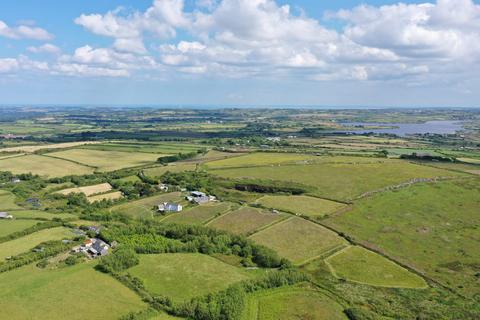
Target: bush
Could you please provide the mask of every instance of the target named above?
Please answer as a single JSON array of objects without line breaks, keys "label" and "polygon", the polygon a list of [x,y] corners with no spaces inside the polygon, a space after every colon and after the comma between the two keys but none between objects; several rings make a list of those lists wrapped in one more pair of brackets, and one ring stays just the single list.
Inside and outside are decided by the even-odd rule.
[{"label": "bush", "polygon": [[113,273],[122,271],[127,269],[138,264],[139,263],[139,259],[137,255],[133,249],[126,247],[121,247],[113,253],[107,256],[103,257],[97,267],[100,270],[107,273]]}]

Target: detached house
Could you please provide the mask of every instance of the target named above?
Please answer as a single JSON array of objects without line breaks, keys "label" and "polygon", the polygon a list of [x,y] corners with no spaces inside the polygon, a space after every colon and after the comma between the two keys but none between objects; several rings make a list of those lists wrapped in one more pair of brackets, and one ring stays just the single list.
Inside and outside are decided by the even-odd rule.
[{"label": "detached house", "polygon": [[183,210],[183,206],[181,204],[169,203],[165,202],[165,203],[158,205],[158,212],[164,213],[167,212],[180,212]]}]

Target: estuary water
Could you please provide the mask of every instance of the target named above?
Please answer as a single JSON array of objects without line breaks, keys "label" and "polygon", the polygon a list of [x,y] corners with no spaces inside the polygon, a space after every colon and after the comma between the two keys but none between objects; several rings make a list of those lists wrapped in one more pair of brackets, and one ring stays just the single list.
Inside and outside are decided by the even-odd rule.
[{"label": "estuary water", "polygon": [[364,129],[360,128],[353,130],[336,130],[333,132],[344,133],[352,132],[351,133],[361,134],[373,132],[374,133],[379,133],[394,134],[400,136],[405,136],[415,134],[453,134],[459,131],[463,130],[463,121],[428,121],[424,123],[373,123],[355,122],[343,123],[341,124],[347,127],[360,126],[391,126],[395,128],[375,129]]}]

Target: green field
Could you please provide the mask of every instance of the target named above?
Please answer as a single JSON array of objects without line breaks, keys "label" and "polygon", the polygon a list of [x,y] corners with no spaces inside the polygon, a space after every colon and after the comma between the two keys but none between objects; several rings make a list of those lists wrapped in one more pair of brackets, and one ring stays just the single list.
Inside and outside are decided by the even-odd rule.
[{"label": "green field", "polygon": [[230,210],[232,204],[224,202],[218,203],[210,203],[196,206],[190,209],[169,216],[165,219],[163,221],[167,222],[185,224],[193,224],[195,225],[202,224],[215,217]]},{"label": "green field", "polygon": [[15,195],[8,191],[4,190],[0,190],[0,211],[6,211],[14,209],[19,209],[20,207],[19,206],[15,204]]},{"label": "green field", "polygon": [[20,211],[12,211],[11,213],[15,218],[22,219],[30,219],[47,220],[51,220],[55,218],[62,219],[71,219],[76,218],[78,217],[73,214],[63,213],[51,213],[43,211],[33,210],[24,210]]},{"label": "green field", "polygon": [[427,284],[422,278],[391,261],[373,252],[357,246],[350,246],[325,259],[326,263],[330,267],[332,272],[336,277],[360,283],[376,286],[399,288],[426,288]]},{"label": "green field", "polygon": [[208,162],[206,165],[209,168],[221,168],[244,167],[256,166],[273,165],[289,163],[301,162],[309,160],[313,160],[317,157],[310,155],[303,154],[285,153],[250,153],[250,154],[234,157],[226,159]]},{"label": "green field", "polygon": [[150,177],[157,178],[161,176],[167,172],[178,173],[176,172],[191,171],[195,171],[197,165],[193,164],[176,164],[174,165],[160,166],[158,167],[150,168],[143,170],[143,171],[145,175]]},{"label": "green field", "polygon": [[171,193],[160,194],[155,196],[142,199],[115,206],[110,209],[112,213],[113,212],[125,214],[131,217],[142,218],[150,218],[154,216],[156,206],[164,202],[174,201],[178,202],[182,200],[180,192],[173,192]]},{"label": "green field", "polygon": [[271,248],[276,251],[282,256],[290,260],[296,264],[300,264],[317,257],[337,248],[346,245],[346,241],[333,232],[314,223],[297,217],[293,217],[285,221],[276,224],[249,237],[256,242]]},{"label": "green field", "polygon": [[178,254],[166,254],[144,255],[140,256],[140,264],[128,270],[129,273],[143,280],[146,288],[149,292],[159,295],[166,295],[176,301],[181,301],[224,289],[233,283],[250,278],[248,272],[239,268],[229,265],[207,255],[197,254]]},{"label": "green field", "polygon": [[375,163],[373,158],[370,163],[364,163],[360,161],[356,163],[328,163],[300,165],[268,166],[252,168],[240,168],[212,170],[213,174],[228,178],[252,178],[276,180],[303,184],[314,188],[312,194],[322,197],[339,200],[350,200],[364,193],[409,181],[415,178],[426,178],[459,176],[464,174],[431,167],[413,164],[406,161],[396,160],[378,159]]},{"label": "green field", "polygon": [[368,245],[372,245],[418,270],[425,272],[428,276],[456,290],[468,295],[479,294],[478,278],[474,275],[479,273],[480,223],[480,180],[476,179],[463,180],[428,184],[420,184],[394,192],[386,192],[357,202],[353,210],[326,220],[326,223]]},{"label": "green field", "polygon": [[250,295],[247,300],[247,305],[243,315],[242,320],[291,320],[295,319],[304,320],[344,320],[348,319],[343,312],[342,306],[335,301],[322,294],[322,293],[310,288],[297,286],[298,287],[288,287],[258,292]]},{"label": "green field", "polygon": [[86,149],[108,151],[135,152],[151,153],[160,154],[169,154],[186,153],[195,152],[200,149],[205,148],[205,145],[185,144],[180,143],[176,144],[162,143],[150,143],[138,141],[133,142],[127,141],[125,142],[116,142],[106,143],[84,146],[81,148]]},{"label": "green field", "polygon": [[39,223],[39,221],[31,220],[0,220],[0,237],[3,237],[16,232],[21,231],[30,227],[38,223]]},{"label": "green field", "polygon": [[141,153],[114,151],[106,151],[83,149],[71,149],[69,150],[51,153],[47,154],[52,157],[64,159],[72,161],[95,168],[99,171],[104,172],[118,170],[123,168],[134,167],[154,163],[162,154]]},{"label": "green field", "polygon": [[13,320],[25,320],[29,319],[42,320],[56,319],[61,320],[102,319],[117,319],[128,312],[144,310],[146,306],[135,293],[118,282],[108,275],[95,271],[91,263],[84,263],[70,267],[55,269],[40,269],[31,264],[18,269],[0,274],[0,309],[7,318]]},{"label": "green field", "polygon": [[1,243],[0,244],[0,261],[1,261],[10,256],[14,256],[23,253],[32,249],[39,244],[43,242],[54,240],[59,240],[73,238],[74,236],[70,229],[62,227],[58,227],[50,229],[45,229],[22,237],[17,239]]},{"label": "green field", "polygon": [[27,173],[37,174],[41,176],[54,177],[61,177],[69,175],[79,175],[90,174],[93,172],[93,168],[68,161],[40,155],[32,155],[34,154],[18,157],[0,160],[0,167],[6,168],[14,174]]},{"label": "green field", "polygon": [[222,216],[212,221],[208,226],[214,228],[231,232],[235,234],[243,234],[245,235],[253,232],[263,227],[285,218],[285,215],[277,214],[263,210],[247,207],[243,207],[239,209]]},{"label": "green field", "polygon": [[344,204],[328,200],[306,196],[264,196],[256,202],[265,207],[303,215],[311,217],[321,217],[345,207]]}]

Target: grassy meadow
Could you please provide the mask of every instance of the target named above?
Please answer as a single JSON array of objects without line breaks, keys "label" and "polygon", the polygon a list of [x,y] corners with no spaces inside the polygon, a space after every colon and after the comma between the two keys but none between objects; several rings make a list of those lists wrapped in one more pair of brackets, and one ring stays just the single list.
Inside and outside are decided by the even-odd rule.
[{"label": "grassy meadow", "polygon": [[138,218],[151,218],[156,210],[156,206],[164,202],[175,201],[177,202],[182,201],[181,192],[173,192],[171,193],[160,194],[155,196],[133,201],[115,206],[110,209],[111,212],[115,212],[127,215],[128,216]]},{"label": "grassy meadow", "polygon": [[32,154],[19,157],[11,158],[0,160],[0,167],[4,168],[8,168],[8,170],[15,174],[30,173],[51,178],[56,177],[61,177],[69,175],[81,175],[93,173],[93,168],[65,160],[39,155]]},{"label": "grassy meadow", "polygon": [[210,227],[231,232],[235,234],[240,234],[247,235],[261,228],[286,218],[286,216],[282,214],[277,214],[264,210],[248,207],[244,207],[221,216],[211,221],[208,225]]},{"label": "grassy meadow", "polygon": [[321,217],[345,207],[345,204],[337,202],[308,196],[272,196],[268,195],[259,199],[257,203],[265,207],[307,216],[310,217]]},{"label": "grassy meadow", "polygon": [[166,222],[197,225],[205,223],[210,220],[217,216],[227,212],[232,208],[232,204],[224,202],[220,202],[218,203],[210,203],[199,205],[175,214],[167,216],[163,221]]},{"label": "grassy meadow", "polygon": [[480,245],[480,179],[464,179],[456,181],[448,181],[432,184],[420,184],[396,191],[381,193],[356,203],[353,210],[326,220],[326,223],[364,243],[375,247],[396,258],[455,290],[471,296],[480,293],[480,288],[477,284],[478,278],[474,275],[479,273],[478,249]]},{"label": "grassy meadow", "polygon": [[84,149],[71,149],[69,150],[50,153],[48,155],[52,157],[69,160],[81,164],[92,167],[101,172],[113,171],[125,168],[140,166],[155,162],[162,154],[140,153],[116,151],[107,151]]},{"label": "grassy meadow", "polygon": [[141,255],[140,260],[140,264],[129,269],[128,272],[144,281],[145,286],[148,291],[154,294],[168,296],[175,301],[181,301],[224,289],[231,284],[239,281],[248,279],[250,277],[247,271],[227,264],[207,255],[197,254],[188,254],[177,253],[173,254],[163,254]]},{"label": "grassy meadow", "polygon": [[451,177],[465,174],[410,163],[406,161],[381,159],[375,162],[363,163],[327,163],[299,165],[268,166],[252,168],[240,168],[213,170],[211,172],[216,175],[228,178],[251,178],[275,180],[298,183],[314,188],[312,194],[330,199],[341,200],[351,200],[367,192],[402,183],[417,178]]},{"label": "grassy meadow", "polygon": [[74,237],[74,235],[69,228],[61,227],[55,227],[57,228],[45,229],[41,230],[37,232],[27,235],[17,239],[1,243],[0,244],[0,261],[1,261],[10,256],[14,256],[30,250],[39,244],[43,242],[55,240],[69,239]]},{"label": "grassy meadow", "polygon": [[8,315],[8,319],[15,320],[25,320],[30,319],[43,320],[56,319],[60,320],[107,319],[115,320],[129,312],[143,310],[146,306],[134,292],[121,284],[110,276],[94,270],[92,263],[84,263],[58,269],[40,269],[33,265],[28,265],[15,270],[0,274],[0,307],[3,315]]},{"label": "grassy meadow", "polygon": [[195,171],[197,165],[193,164],[187,163],[185,164],[180,164],[161,166],[150,168],[143,170],[144,174],[149,177],[157,178],[168,172],[174,173],[186,171]]},{"label": "grassy meadow", "polygon": [[73,193],[82,193],[86,196],[88,197],[93,195],[107,192],[112,190],[112,186],[108,183],[104,183],[100,184],[89,186],[80,187],[72,188],[61,190],[57,192],[61,194],[66,195]]},{"label": "grassy meadow", "polygon": [[15,195],[8,191],[4,190],[0,190],[0,211],[5,211],[18,209],[20,208],[15,202]]},{"label": "grassy meadow", "polygon": [[31,219],[36,220],[34,219],[43,220],[52,220],[56,218],[59,219],[70,219],[77,218],[77,216],[73,214],[65,213],[52,213],[44,211],[34,210],[21,210],[19,211],[12,211],[11,214],[15,217],[13,218],[24,219]]},{"label": "grassy meadow", "polygon": [[211,161],[206,164],[206,167],[211,168],[218,168],[243,167],[271,165],[275,165],[289,163],[293,163],[305,161],[312,160],[316,159],[316,157],[311,155],[290,153],[251,153],[244,155],[221,160]]},{"label": "grassy meadow", "polygon": [[16,232],[21,231],[28,228],[33,226],[38,223],[39,223],[39,221],[33,220],[0,220],[0,237],[3,237]]},{"label": "grassy meadow", "polygon": [[320,292],[308,287],[295,286],[258,292],[250,295],[247,300],[247,305],[243,315],[242,320],[250,320],[254,319],[261,320],[290,320],[294,319],[317,320],[346,320],[348,319],[343,312],[343,307],[332,299],[324,295]]},{"label": "grassy meadow", "polygon": [[396,288],[426,288],[427,284],[424,279],[380,255],[373,252],[357,246],[349,246],[334,254],[325,259],[326,263],[330,267],[332,272],[336,277],[360,283],[376,286],[380,286]]},{"label": "grassy meadow", "polygon": [[293,217],[289,219],[281,222],[252,235],[250,238],[258,243],[266,246],[274,250],[284,257],[296,264],[302,264],[309,260],[320,256],[330,251],[346,245],[346,241],[333,232],[312,222],[297,217]]}]

